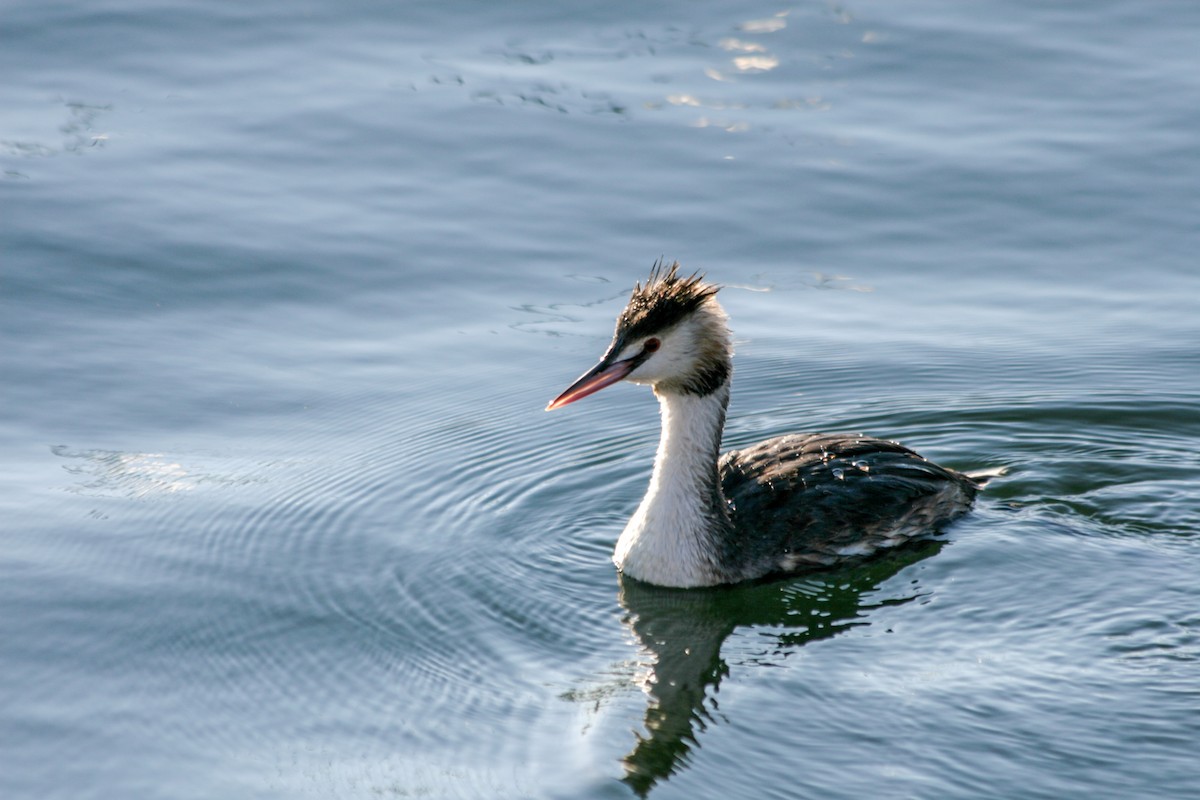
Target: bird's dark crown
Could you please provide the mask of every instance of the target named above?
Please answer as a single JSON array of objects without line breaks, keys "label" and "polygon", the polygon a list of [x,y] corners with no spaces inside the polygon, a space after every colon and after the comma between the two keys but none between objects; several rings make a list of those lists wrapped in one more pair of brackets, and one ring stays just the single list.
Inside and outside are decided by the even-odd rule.
[{"label": "bird's dark crown", "polygon": [[654,265],[644,288],[640,282],[636,284],[629,301],[617,320],[618,335],[625,340],[633,340],[663,331],[675,325],[687,317],[717,293],[719,286],[704,282],[703,275],[696,273],[684,278],[678,274],[679,262],[673,262],[668,268],[660,258]]}]

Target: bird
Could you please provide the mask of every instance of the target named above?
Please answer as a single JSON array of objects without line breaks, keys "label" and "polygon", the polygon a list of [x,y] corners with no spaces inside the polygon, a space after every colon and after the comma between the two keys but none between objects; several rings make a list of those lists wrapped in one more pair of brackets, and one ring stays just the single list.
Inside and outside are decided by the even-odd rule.
[{"label": "bird", "polygon": [[617,540],[612,559],[622,575],[652,585],[683,588],[710,587],[829,568],[866,558],[914,539],[927,538],[970,509],[983,480],[939,465],[895,442],[856,434],[826,433],[787,434],[720,455],[732,377],[732,343],[727,314],[715,298],[720,288],[698,273],[682,275],[677,261],[667,266],[662,258],[655,262],[646,283],[636,282],[628,303],[618,316],[612,341],[600,360],[547,405],[546,411],[556,410],[622,381],[651,386],[660,404],[661,434],[647,491]]}]

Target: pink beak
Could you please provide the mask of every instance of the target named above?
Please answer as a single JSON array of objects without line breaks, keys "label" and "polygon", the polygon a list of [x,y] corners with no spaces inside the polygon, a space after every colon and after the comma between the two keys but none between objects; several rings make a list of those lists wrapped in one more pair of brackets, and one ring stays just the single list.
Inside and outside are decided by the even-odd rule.
[{"label": "pink beak", "polygon": [[603,360],[593,368],[579,378],[561,394],[548,404],[545,410],[550,411],[562,407],[594,393],[625,378],[640,363],[636,358],[632,358],[607,365]]}]

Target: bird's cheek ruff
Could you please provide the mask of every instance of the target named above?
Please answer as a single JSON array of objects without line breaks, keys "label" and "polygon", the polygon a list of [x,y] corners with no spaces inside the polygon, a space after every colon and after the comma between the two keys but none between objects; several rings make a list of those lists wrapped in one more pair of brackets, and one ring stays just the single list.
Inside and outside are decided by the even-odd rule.
[{"label": "bird's cheek ruff", "polygon": [[694,375],[685,380],[664,381],[654,385],[655,391],[673,394],[688,395],[700,397],[708,396],[724,386],[729,379],[731,372],[731,367],[728,361],[718,360],[705,365]]},{"label": "bird's cheek ruff", "polygon": [[727,382],[731,371],[730,364],[723,360],[719,360],[703,368],[698,374],[686,382],[684,386],[684,393],[700,396],[706,396],[713,393]]}]

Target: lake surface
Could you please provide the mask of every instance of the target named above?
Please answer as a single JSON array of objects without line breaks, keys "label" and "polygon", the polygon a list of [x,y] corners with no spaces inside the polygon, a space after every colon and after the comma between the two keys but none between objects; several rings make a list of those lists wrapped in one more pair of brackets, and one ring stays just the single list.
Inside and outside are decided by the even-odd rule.
[{"label": "lake surface", "polygon": [[[545,798],[1200,797],[1200,48],[1200,5],[1105,2],[1053,8],[1039,3],[332,3],[7,2],[0,23],[0,788],[3,798]],[[608,556],[645,486],[658,436],[657,404],[644,388],[621,385],[549,416],[542,407],[601,354],[630,289],[661,255],[719,281],[738,345],[726,447],[796,430],[851,430],[899,440],[950,467],[1002,470],[970,514],[935,541],[848,569],[713,591],[668,591],[620,580]]]}]

